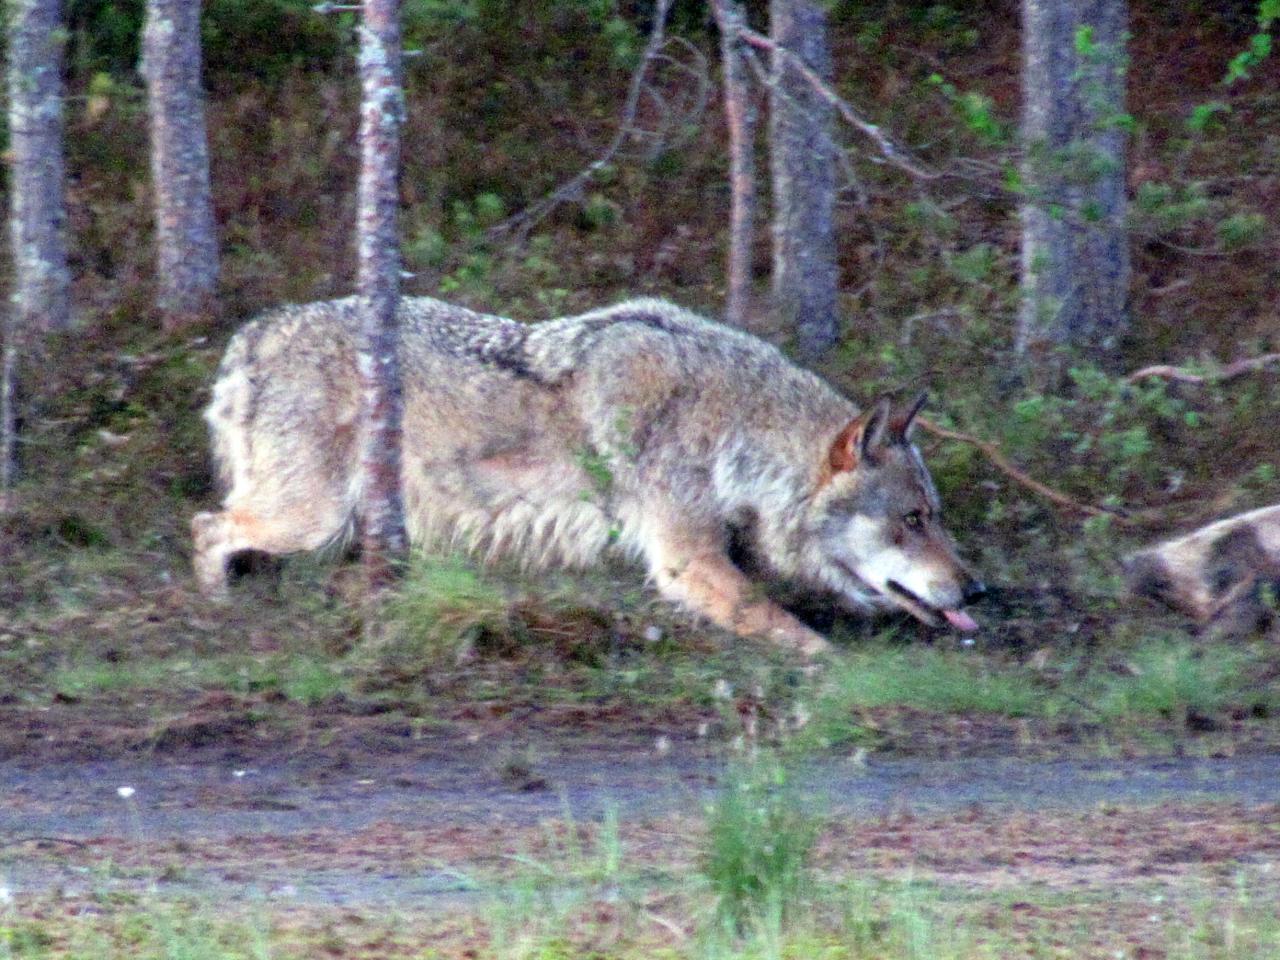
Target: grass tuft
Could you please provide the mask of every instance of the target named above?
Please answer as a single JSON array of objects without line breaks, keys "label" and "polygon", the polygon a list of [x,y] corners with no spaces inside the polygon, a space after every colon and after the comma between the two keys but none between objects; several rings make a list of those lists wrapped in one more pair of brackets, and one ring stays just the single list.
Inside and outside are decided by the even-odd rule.
[{"label": "grass tuft", "polygon": [[471,654],[477,643],[487,634],[507,632],[511,629],[510,600],[498,587],[482,578],[473,565],[458,557],[418,554],[386,611],[386,635],[378,650],[379,657],[410,661],[420,666],[458,662]]},{"label": "grass tuft", "polygon": [[1274,683],[1258,683],[1258,658],[1250,648],[1216,645],[1208,649],[1182,638],[1154,638],[1138,646],[1110,671],[1095,676],[1097,687],[1091,698],[1100,715],[1107,720],[1136,721],[1159,717],[1185,724],[1196,717],[1209,718],[1230,710],[1267,715],[1275,713],[1280,696]]},{"label": "grass tuft", "polygon": [[788,781],[786,770],[774,759],[762,757],[740,762],[729,769],[719,796],[708,812],[708,843],[701,870],[715,896],[718,921],[725,932],[736,933],[751,929],[776,931],[804,897],[811,882],[810,858],[817,832],[817,821],[802,809]]}]

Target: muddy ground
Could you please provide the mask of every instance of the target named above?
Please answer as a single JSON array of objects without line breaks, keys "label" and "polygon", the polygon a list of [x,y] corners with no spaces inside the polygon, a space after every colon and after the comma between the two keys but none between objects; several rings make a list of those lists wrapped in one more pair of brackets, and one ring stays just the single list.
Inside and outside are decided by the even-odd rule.
[{"label": "muddy ground", "polygon": [[[381,904],[436,911],[474,907],[491,889],[490,882],[564,830],[596,831],[603,817],[615,817],[630,856],[664,871],[694,861],[702,813],[722,782],[731,745],[678,730],[620,725],[584,734],[531,725],[497,731],[462,724],[405,737],[374,727],[300,734],[270,742],[210,729],[206,742],[152,743],[111,750],[85,732],[80,756],[46,727],[28,735],[31,749],[0,759],[0,866],[12,891],[74,898],[101,889],[214,896],[219,902],[272,901],[357,908]],[[989,751],[955,760],[834,755],[807,759],[794,774],[799,796],[826,821],[820,855],[830,870],[935,876],[948,882],[1007,888],[1172,881],[1192,874],[1273,871],[1280,861],[1280,752],[1249,752],[1225,757],[1108,759],[999,756]]]}]

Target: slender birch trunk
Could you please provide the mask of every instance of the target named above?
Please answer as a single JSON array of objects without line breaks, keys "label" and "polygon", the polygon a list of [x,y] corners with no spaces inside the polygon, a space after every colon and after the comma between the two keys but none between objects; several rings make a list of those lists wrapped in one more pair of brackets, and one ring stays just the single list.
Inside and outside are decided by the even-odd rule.
[{"label": "slender birch trunk", "polygon": [[403,403],[399,363],[397,313],[401,270],[397,226],[400,131],[404,110],[401,71],[399,0],[364,0],[359,60],[362,89],[360,139],[362,155],[357,234],[359,265],[358,290],[361,302],[361,332],[358,362],[364,402],[361,461],[364,479],[363,502],[363,555],[371,589],[377,594],[395,578],[397,564],[407,552],[401,493],[401,428]]},{"label": "slender birch trunk", "polygon": [[13,329],[27,334],[63,330],[70,327],[70,275],[67,261],[63,142],[63,84],[61,75],[64,43],[61,0],[9,0],[8,79],[11,168],[10,193],[10,223],[14,275],[13,302],[15,313]]},{"label": "slender birch trunk", "polygon": [[754,147],[757,116],[750,92],[738,29],[746,22],[740,4],[733,0],[714,0],[713,7],[721,38],[724,105],[729,136],[730,162],[731,212],[727,268],[726,320],[739,328],[747,325],[753,285],[752,269],[756,198]]},{"label": "slender birch trunk", "polygon": [[0,517],[14,509],[14,487],[17,472],[16,449],[17,416],[16,411],[16,365],[17,356],[16,333],[12,310],[5,310],[0,326]]},{"label": "slender birch trunk", "polygon": [[201,85],[200,0],[148,0],[142,39],[141,71],[146,83],[151,126],[151,163],[155,216],[157,303],[165,329],[175,329],[210,317],[214,309],[219,268],[218,248],[212,207],[203,91]]},{"label": "slender birch trunk", "polygon": [[1023,177],[1025,192],[1022,207],[1022,299],[1016,345],[1020,353],[1065,344],[1106,351],[1129,325],[1126,308],[1130,273],[1128,241],[1125,230],[1127,118],[1125,104],[1127,6],[1125,0],[1023,0]]},{"label": "slender birch trunk", "polygon": [[[799,348],[805,356],[817,356],[834,345],[838,337],[837,291],[838,273],[835,258],[834,219],[836,188],[836,151],[831,132],[833,109],[779,50],[772,57],[770,141],[774,212],[774,298],[782,316],[796,331]],[[832,68],[824,9],[812,0],[770,0],[771,34],[777,46],[790,51],[824,80],[830,81]]]}]

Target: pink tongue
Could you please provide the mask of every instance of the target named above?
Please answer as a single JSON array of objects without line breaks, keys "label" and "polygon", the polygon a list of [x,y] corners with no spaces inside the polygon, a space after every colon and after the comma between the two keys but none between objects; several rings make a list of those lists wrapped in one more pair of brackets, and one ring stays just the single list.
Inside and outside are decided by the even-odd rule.
[{"label": "pink tongue", "polygon": [[959,610],[943,610],[943,614],[948,623],[960,631],[971,632],[978,630],[980,625],[968,614]]}]

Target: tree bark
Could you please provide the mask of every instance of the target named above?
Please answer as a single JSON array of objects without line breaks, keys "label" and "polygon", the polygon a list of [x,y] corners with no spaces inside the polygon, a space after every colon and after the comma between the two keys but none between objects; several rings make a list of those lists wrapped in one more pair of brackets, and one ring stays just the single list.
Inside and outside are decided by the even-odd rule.
[{"label": "tree bark", "polygon": [[176,329],[211,317],[214,309],[219,268],[218,249],[211,199],[208,151],[201,80],[200,0],[148,0],[143,34],[141,72],[146,82],[151,128],[151,163],[156,229],[157,303],[165,329]]},{"label": "tree bark", "polygon": [[16,452],[17,417],[16,412],[16,362],[17,356],[16,333],[11,311],[5,309],[0,326],[0,517],[8,513],[14,508],[14,486],[17,471]]},{"label": "tree bark", "polygon": [[[779,50],[772,53],[771,116],[770,139],[774,213],[774,299],[782,318],[796,330],[798,346],[805,356],[817,356],[835,344],[838,336],[837,293],[838,272],[835,261],[834,218],[836,187],[836,149],[831,135],[832,107]],[[814,0],[770,0],[771,35],[777,46],[790,51],[825,81],[832,73],[825,12]]]},{"label": "tree bark", "polygon": [[745,22],[741,5],[733,0],[714,0],[713,7],[721,38],[723,90],[726,119],[729,134],[731,207],[727,269],[726,320],[737,327],[747,326],[753,285],[752,271],[756,197],[754,150],[757,117],[747,81],[746,66],[741,51],[740,29]]},{"label": "tree bark", "polygon": [[1019,353],[1067,344],[1102,352],[1111,349],[1128,324],[1126,306],[1130,272],[1126,231],[1125,157],[1127,137],[1125,90],[1127,7],[1125,0],[1023,0],[1023,117],[1022,296],[1016,343]]},{"label": "tree bark", "polygon": [[359,262],[358,290],[361,303],[361,331],[358,360],[364,404],[361,459],[364,482],[362,517],[364,562],[372,591],[376,594],[393,581],[406,548],[401,491],[401,428],[403,403],[399,362],[397,313],[401,270],[397,226],[400,132],[404,111],[401,71],[399,0],[364,0],[359,60],[362,89],[360,136],[362,163],[359,184],[357,241]]},{"label": "tree bark", "polygon": [[11,0],[9,7],[8,82],[11,149],[10,220],[14,276],[14,329],[27,332],[64,330],[70,327],[70,275],[67,261],[63,142],[63,85],[61,75],[64,43],[60,0]]}]

